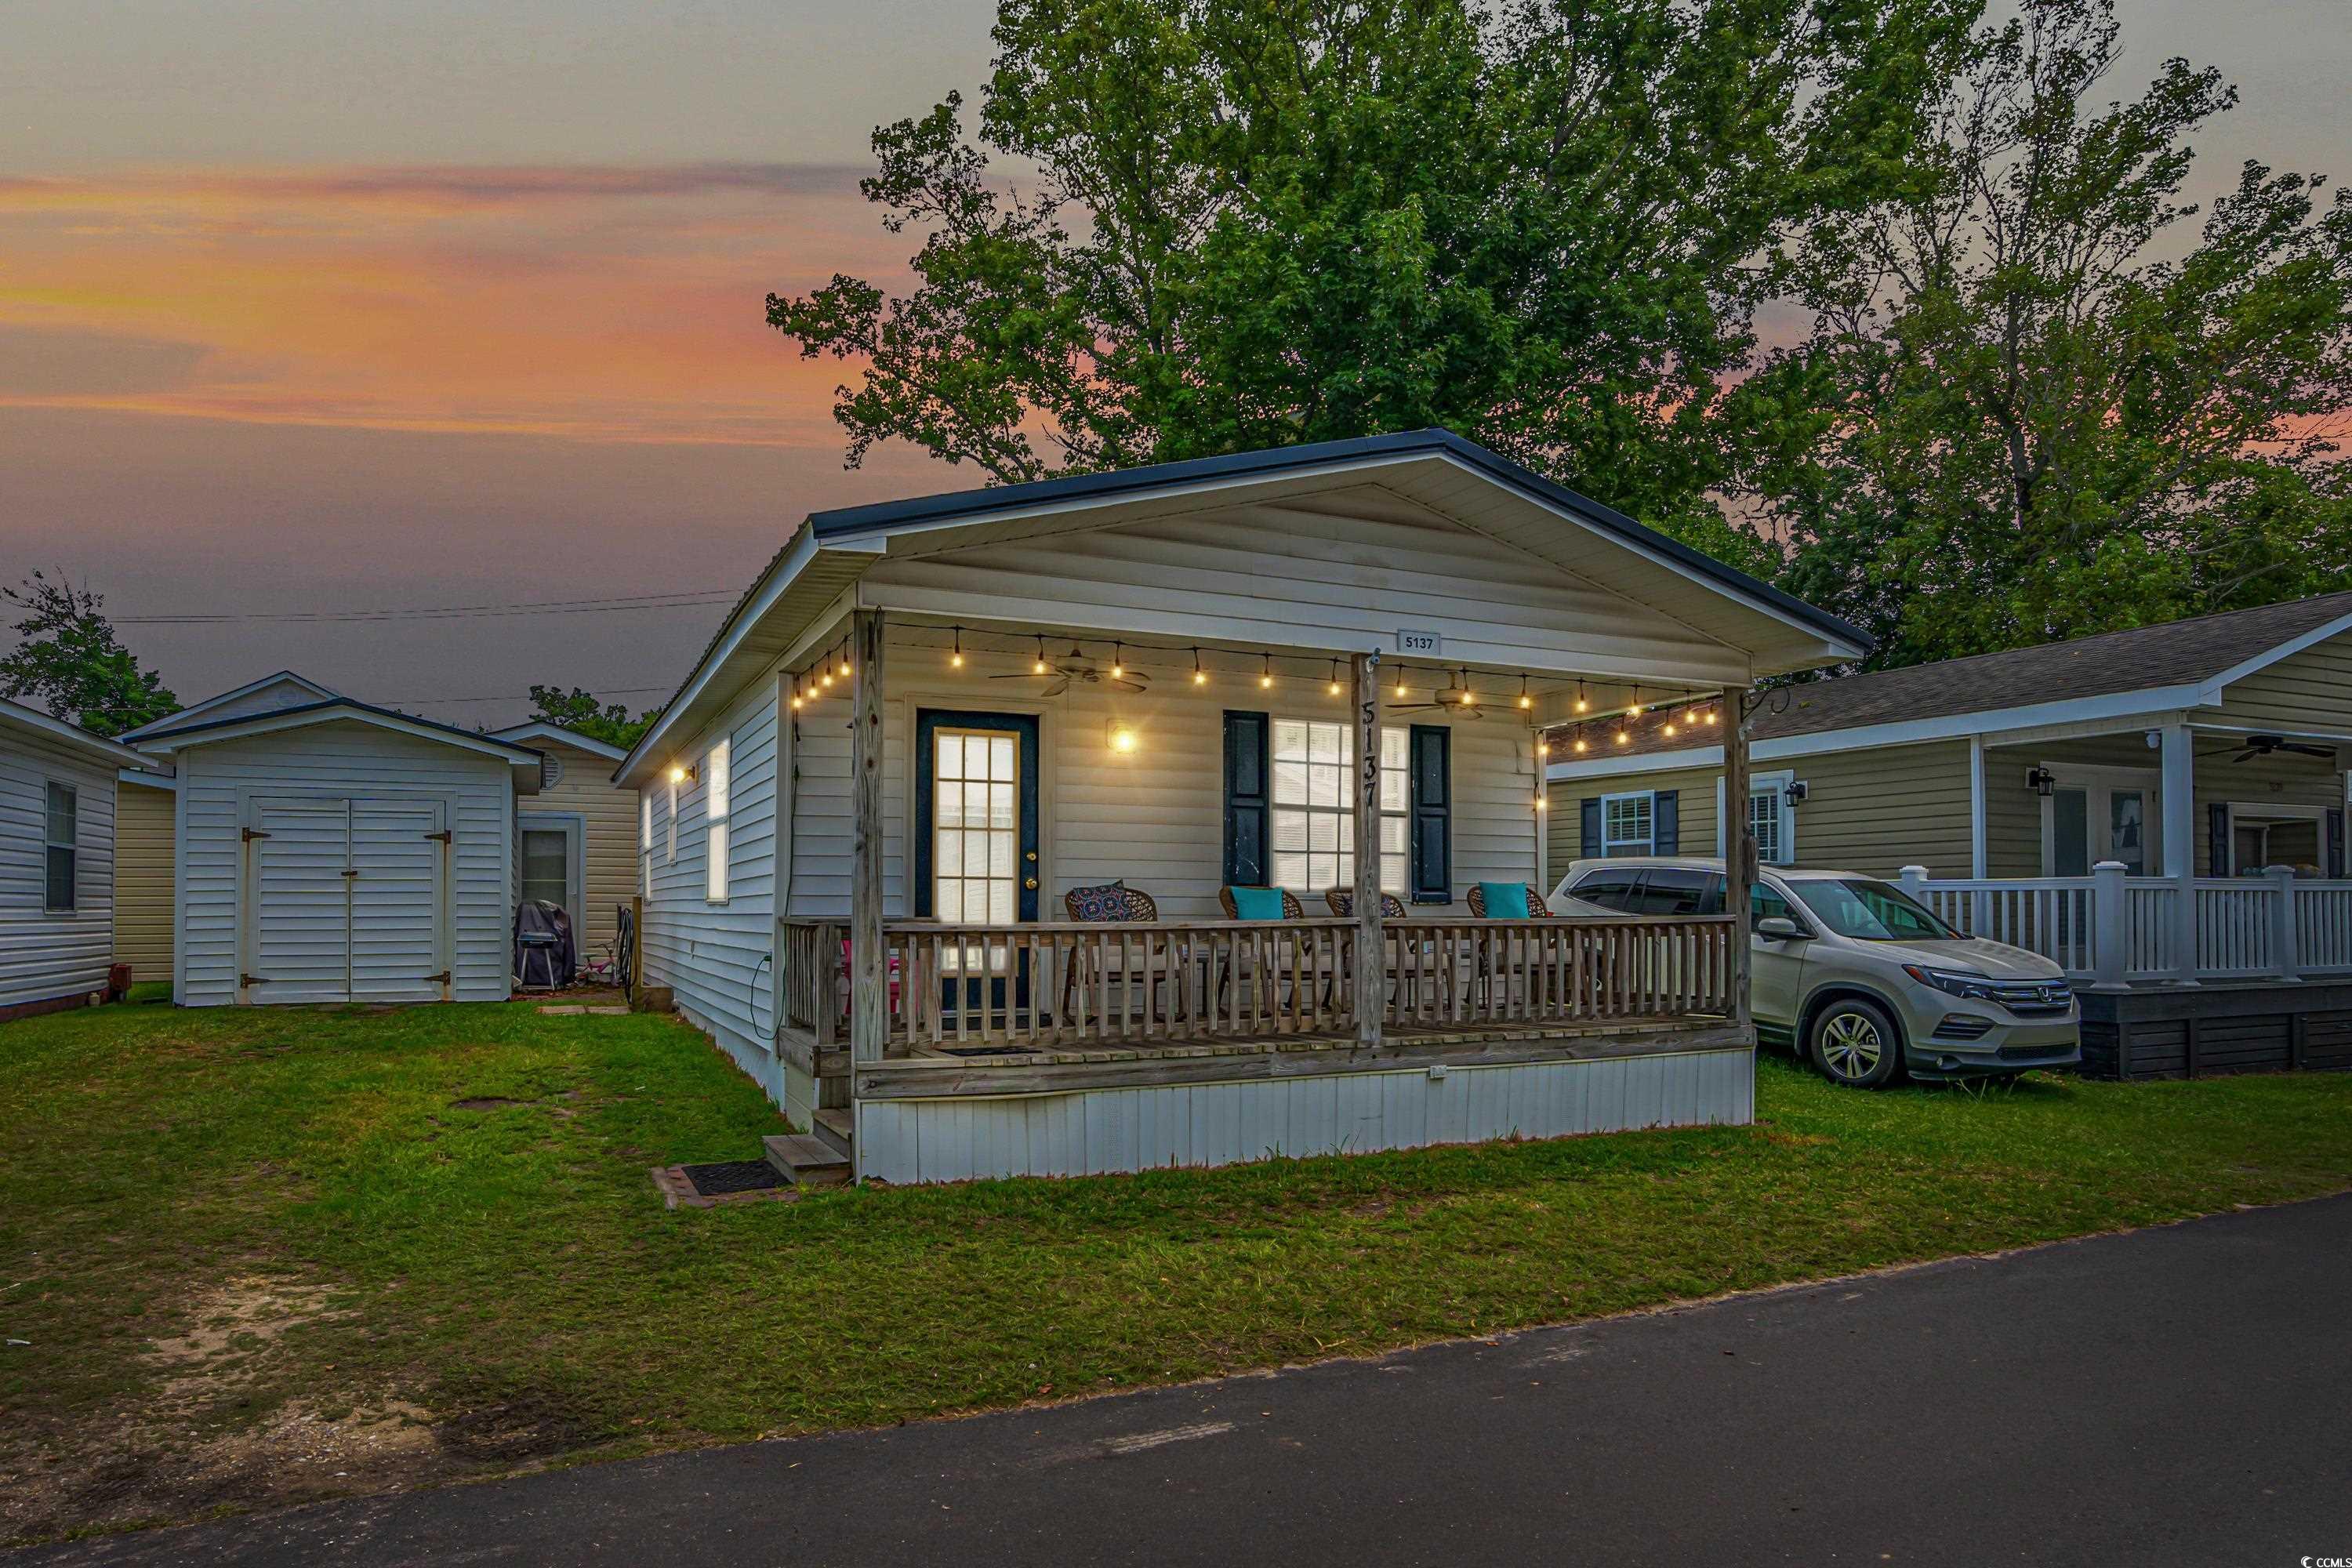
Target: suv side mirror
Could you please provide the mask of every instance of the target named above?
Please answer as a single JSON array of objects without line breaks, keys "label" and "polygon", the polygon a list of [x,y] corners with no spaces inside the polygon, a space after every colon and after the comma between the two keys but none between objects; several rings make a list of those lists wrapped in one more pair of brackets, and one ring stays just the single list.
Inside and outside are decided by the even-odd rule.
[{"label": "suv side mirror", "polygon": [[1793,920],[1784,916],[1770,916],[1759,921],[1754,927],[1755,934],[1769,941],[1786,941],[1801,938],[1803,933]]}]

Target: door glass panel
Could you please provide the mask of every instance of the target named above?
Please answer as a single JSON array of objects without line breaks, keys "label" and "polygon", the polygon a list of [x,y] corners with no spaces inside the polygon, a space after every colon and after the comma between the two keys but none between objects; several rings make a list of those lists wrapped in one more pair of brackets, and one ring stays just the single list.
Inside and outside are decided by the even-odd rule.
[{"label": "door glass panel", "polygon": [[[1018,920],[1020,786],[1017,737],[1002,731],[954,731],[942,727],[934,732],[933,786],[932,907],[940,921],[1009,924]],[[978,947],[946,957],[958,971],[979,966],[982,950]],[[990,955],[996,968],[1003,968],[1002,950]]]},{"label": "door glass panel", "polygon": [[2088,798],[2084,789],[2058,789],[2052,797],[2053,874],[2061,877],[2088,876]]},{"label": "door glass panel", "polygon": [[2108,857],[2123,863],[2130,875],[2138,876],[2146,872],[2145,810],[2146,796],[2143,791],[2117,789],[2109,794],[2109,837]]},{"label": "door glass panel", "polygon": [[526,829],[523,834],[522,896],[525,901],[546,901],[569,910],[568,870],[569,867],[568,834],[562,830]]}]

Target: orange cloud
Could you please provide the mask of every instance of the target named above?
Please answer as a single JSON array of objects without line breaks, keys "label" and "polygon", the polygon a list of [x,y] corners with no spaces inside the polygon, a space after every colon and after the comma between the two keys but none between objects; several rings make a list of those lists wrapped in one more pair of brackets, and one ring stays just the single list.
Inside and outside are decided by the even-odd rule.
[{"label": "orange cloud", "polygon": [[0,406],[102,409],[276,424],[554,435],[591,440],[829,446],[837,439],[828,414],[842,366],[804,361],[763,323],[767,290],[807,289],[838,269],[887,277],[901,271],[908,241],[883,234],[847,170],[781,165],[694,164],[675,166],[174,172],[99,180],[0,179],[0,340],[44,345],[41,354],[0,355]]}]

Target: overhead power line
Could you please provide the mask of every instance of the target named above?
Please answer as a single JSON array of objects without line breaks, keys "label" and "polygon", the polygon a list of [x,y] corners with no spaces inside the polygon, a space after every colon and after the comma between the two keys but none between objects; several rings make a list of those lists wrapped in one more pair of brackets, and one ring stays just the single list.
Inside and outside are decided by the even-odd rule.
[{"label": "overhead power line", "polygon": [[231,625],[258,622],[296,623],[342,623],[414,619],[478,618],[517,616],[567,615],[699,607],[732,603],[738,590],[716,588],[592,599],[442,606],[309,611],[267,611],[112,616],[117,626]]},{"label": "overhead power line", "polygon": [[[393,699],[380,704],[388,707],[398,707],[531,700],[527,693],[509,692],[496,695]],[[668,686],[628,689],[598,688],[593,694],[600,698],[662,693],[666,694],[674,689]]]}]

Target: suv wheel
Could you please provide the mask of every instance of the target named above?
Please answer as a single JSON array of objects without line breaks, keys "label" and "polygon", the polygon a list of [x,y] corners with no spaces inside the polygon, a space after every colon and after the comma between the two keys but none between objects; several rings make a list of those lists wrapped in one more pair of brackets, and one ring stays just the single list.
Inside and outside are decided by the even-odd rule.
[{"label": "suv wheel", "polygon": [[1901,1076],[1903,1045],[1895,1025],[1884,1009],[1868,1001],[1852,997],[1832,1002],[1817,1013],[1807,1034],[1807,1048],[1811,1066],[1832,1082],[1848,1087],[1876,1089],[1890,1085]]}]

